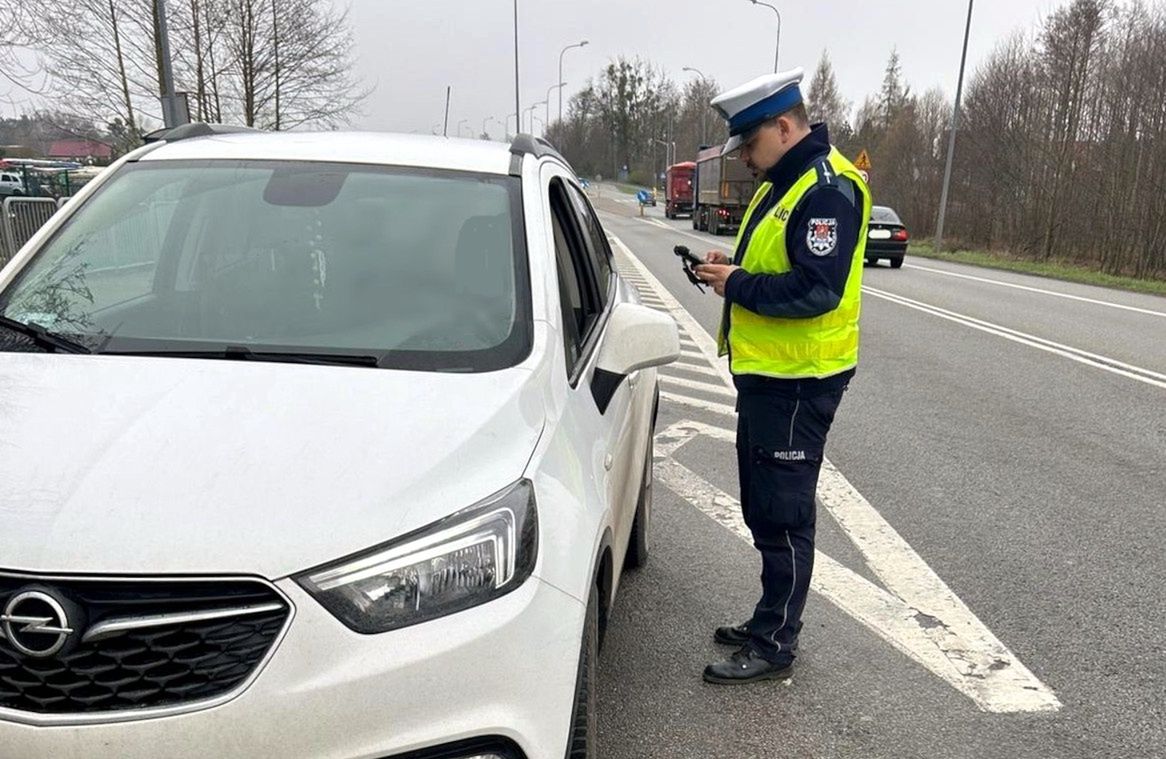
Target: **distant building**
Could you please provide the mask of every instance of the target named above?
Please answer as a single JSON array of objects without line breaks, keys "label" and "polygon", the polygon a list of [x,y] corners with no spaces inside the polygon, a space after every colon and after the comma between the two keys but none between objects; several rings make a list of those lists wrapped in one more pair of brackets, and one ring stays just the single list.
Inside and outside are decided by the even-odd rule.
[{"label": "distant building", "polygon": [[52,159],[85,162],[91,157],[95,163],[108,163],[112,158],[113,150],[111,146],[100,141],[85,139],[64,139],[54,141],[48,152],[47,157]]},{"label": "distant building", "polygon": [[31,159],[40,157],[39,152],[34,148],[24,145],[0,145],[0,157],[17,158]]}]

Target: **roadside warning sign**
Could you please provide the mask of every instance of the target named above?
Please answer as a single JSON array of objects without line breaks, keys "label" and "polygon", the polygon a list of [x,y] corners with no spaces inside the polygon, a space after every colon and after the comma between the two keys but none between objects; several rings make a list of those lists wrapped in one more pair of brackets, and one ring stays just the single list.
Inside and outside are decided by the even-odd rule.
[{"label": "roadside warning sign", "polygon": [[856,168],[866,172],[869,172],[871,168],[871,163],[867,150],[863,149],[855,160],[854,165]]}]

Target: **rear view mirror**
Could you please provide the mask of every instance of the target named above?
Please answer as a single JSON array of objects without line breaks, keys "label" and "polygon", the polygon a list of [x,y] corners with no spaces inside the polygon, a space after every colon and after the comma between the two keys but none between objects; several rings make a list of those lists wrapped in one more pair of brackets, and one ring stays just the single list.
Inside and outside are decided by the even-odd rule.
[{"label": "rear view mirror", "polygon": [[672,317],[641,305],[622,303],[615,305],[608,323],[600,349],[592,382],[592,392],[601,413],[605,412],[619,385],[626,376],[639,369],[667,364],[677,359],[680,354],[678,327]]}]

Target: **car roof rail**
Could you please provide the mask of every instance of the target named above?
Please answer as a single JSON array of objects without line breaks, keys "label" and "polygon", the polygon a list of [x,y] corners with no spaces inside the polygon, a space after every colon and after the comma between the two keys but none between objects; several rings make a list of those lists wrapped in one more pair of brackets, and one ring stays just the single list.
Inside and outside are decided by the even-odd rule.
[{"label": "car roof rail", "polygon": [[511,141],[510,150],[512,156],[509,173],[513,176],[520,176],[521,170],[521,160],[524,155],[531,155],[537,158],[548,156],[555,158],[569,168],[574,171],[569,162],[555,148],[551,143],[544,139],[528,134],[519,134]]},{"label": "car roof rail", "polygon": [[198,137],[227,134],[262,131],[251,127],[199,122],[193,122],[174,127],[160,129],[144,135],[143,142],[148,143],[163,141],[171,142]]}]

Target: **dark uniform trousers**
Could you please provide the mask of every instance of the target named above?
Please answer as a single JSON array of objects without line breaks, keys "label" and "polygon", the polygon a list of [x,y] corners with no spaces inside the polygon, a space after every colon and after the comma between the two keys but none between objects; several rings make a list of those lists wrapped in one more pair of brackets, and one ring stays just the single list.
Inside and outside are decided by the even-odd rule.
[{"label": "dark uniform trousers", "polygon": [[793,657],[813,567],[816,512],[815,494],[827,436],[846,386],[821,389],[815,381],[796,384],[780,393],[742,388],[738,396],[737,450],[743,515],[762,558],[762,595],[748,624],[752,647],[763,657],[774,662],[789,662]]}]

